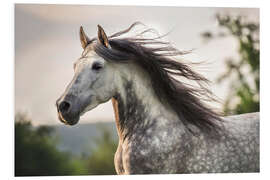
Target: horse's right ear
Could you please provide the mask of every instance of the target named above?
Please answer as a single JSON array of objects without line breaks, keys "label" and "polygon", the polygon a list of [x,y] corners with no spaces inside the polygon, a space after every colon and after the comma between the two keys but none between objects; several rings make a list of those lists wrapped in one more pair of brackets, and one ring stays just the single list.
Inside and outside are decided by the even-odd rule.
[{"label": "horse's right ear", "polygon": [[105,47],[109,48],[110,47],[107,35],[106,34],[102,27],[99,25],[98,26],[98,38],[99,42],[105,46]]},{"label": "horse's right ear", "polygon": [[85,33],[82,26],[80,26],[80,30],[79,35],[80,33],[80,38],[81,44],[83,49],[87,48],[86,47],[90,42],[90,40]]}]

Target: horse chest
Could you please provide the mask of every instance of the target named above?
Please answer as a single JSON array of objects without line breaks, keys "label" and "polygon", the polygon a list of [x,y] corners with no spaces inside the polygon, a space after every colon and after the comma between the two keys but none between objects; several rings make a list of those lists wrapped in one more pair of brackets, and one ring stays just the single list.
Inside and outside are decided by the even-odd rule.
[{"label": "horse chest", "polygon": [[[143,106],[137,106],[136,111],[132,108],[125,108],[132,111],[128,112],[129,116],[125,116],[125,114],[120,102],[112,99],[116,122],[119,138],[119,144],[117,150],[115,154],[115,167],[118,174],[129,174],[162,173],[176,173],[179,166],[176,166],[177,159],[175,158],[179,153],[174,150],[178,148],[179,142],[181,133],[178,121],[174,124],[171,118],[170,121],[161,116],[150,117],[143,113],[144,111]],[[124,138],[121,129],[121,125],[120,120],[126,120],[127,134],[127,138]],[[138,123],[133,124],[131,123],[135,121]]]},{"label": "horse chest", "polygon": [[[176,173],[184,166],[178,165],[179,159],[183,159],[180,157],[186,155],[188,151],[184,150],[185,152],[180,153],[183,149],[179,146],[181,142],[177,142],[177,137],[172,135],[174,131],[168,132],[165,128],[162,132],[162,129],[159,133],[155,132],[148,131],[142,136],[136,133],[127,140],[119,144],[117,151],[115,155],[115,166],[118,174],[145,174],[168,173]],[[178,149],[178,151],[174,150]]]},{"label": "horse chest", "polygon": [[[158,172],[157,169],[162,169],[162,167],[157,168],[158,164],[160,164],[161,163],[157,161],[163,157],[162,152],[158,153],[154,151],[155,150],[150,147],[146,148],[143,144],[143,146],[138,145],[136,142],[132,141],[133,142],[126,142],[123,144],[119,144],[119,145],[115,154],[115,167],[118,174],[146,174],[154,173]],[[155,165],[152,164],[156,161]]]}]

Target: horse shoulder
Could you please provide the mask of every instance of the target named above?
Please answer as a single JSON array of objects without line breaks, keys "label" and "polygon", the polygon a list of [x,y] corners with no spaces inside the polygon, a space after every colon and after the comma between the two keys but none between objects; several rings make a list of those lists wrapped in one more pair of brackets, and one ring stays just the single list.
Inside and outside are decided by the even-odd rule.
[{"label": "horse shoulder", "polygon": [[[156,127],[156,128],[146,130],[146,132],[142,135],[138,134],[133,136],[130,140],[125,142],[122,147],[123,147],[123,162],[125,169],[127,173],[145,174],[158,173],[177,173],[179,168],[178,163],[181,153],[174,150],[178,149],[179,151],[181,137],[179,135],[180,130],[173,130],[169,128]],[[182,153],[183,156],[186,153]]]}]

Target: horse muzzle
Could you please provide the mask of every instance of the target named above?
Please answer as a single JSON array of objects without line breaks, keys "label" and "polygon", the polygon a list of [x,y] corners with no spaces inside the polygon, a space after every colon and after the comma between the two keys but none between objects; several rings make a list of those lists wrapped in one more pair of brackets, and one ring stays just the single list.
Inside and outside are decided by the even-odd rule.
[{"label": "horse muzzle", "polygon": [[56,104],[58,115],[59,120],[65,124],[70,125],[74,125],[79,121],[80,117],[80,110],[79,103],[78,99],[74,96],[66,96],[65,98],[61,98],[56,101]]}]

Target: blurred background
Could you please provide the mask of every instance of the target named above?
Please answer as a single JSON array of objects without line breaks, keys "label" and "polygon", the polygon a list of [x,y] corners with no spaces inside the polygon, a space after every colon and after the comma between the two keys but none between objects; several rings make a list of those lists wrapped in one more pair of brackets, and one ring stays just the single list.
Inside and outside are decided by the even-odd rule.
[{"label": "blurred background", "polygon": [[192,53],[184,56],[185,60],[196,62],[207,61],[202,67],[193,68],[213,82],[209,87],[220,100],[220,103],[209,104],[227,115],[259,111],[259,9],[253,8],[199,8],[129,6],[59,5],[47,5],[15,4],[15,142],[15,176],[22,176],[108,174],[115,174],[113,158],[118,142],[111,102],[105,103],[81,117],[79,124],[71,127],[61,124],[57,117],[55,101],[63,92],[73,76],[73,62],[80,57],[82,51],[79,39],[79,26],[83,26],[89,37],[97,37],[97,24],[101,25],[109,35],[126,28],[136,21],[144,23],[147,27],[156,29],[161,35],[170,32],[163,40],[170,42],[180,50],[189,50],[194,49]]}]

